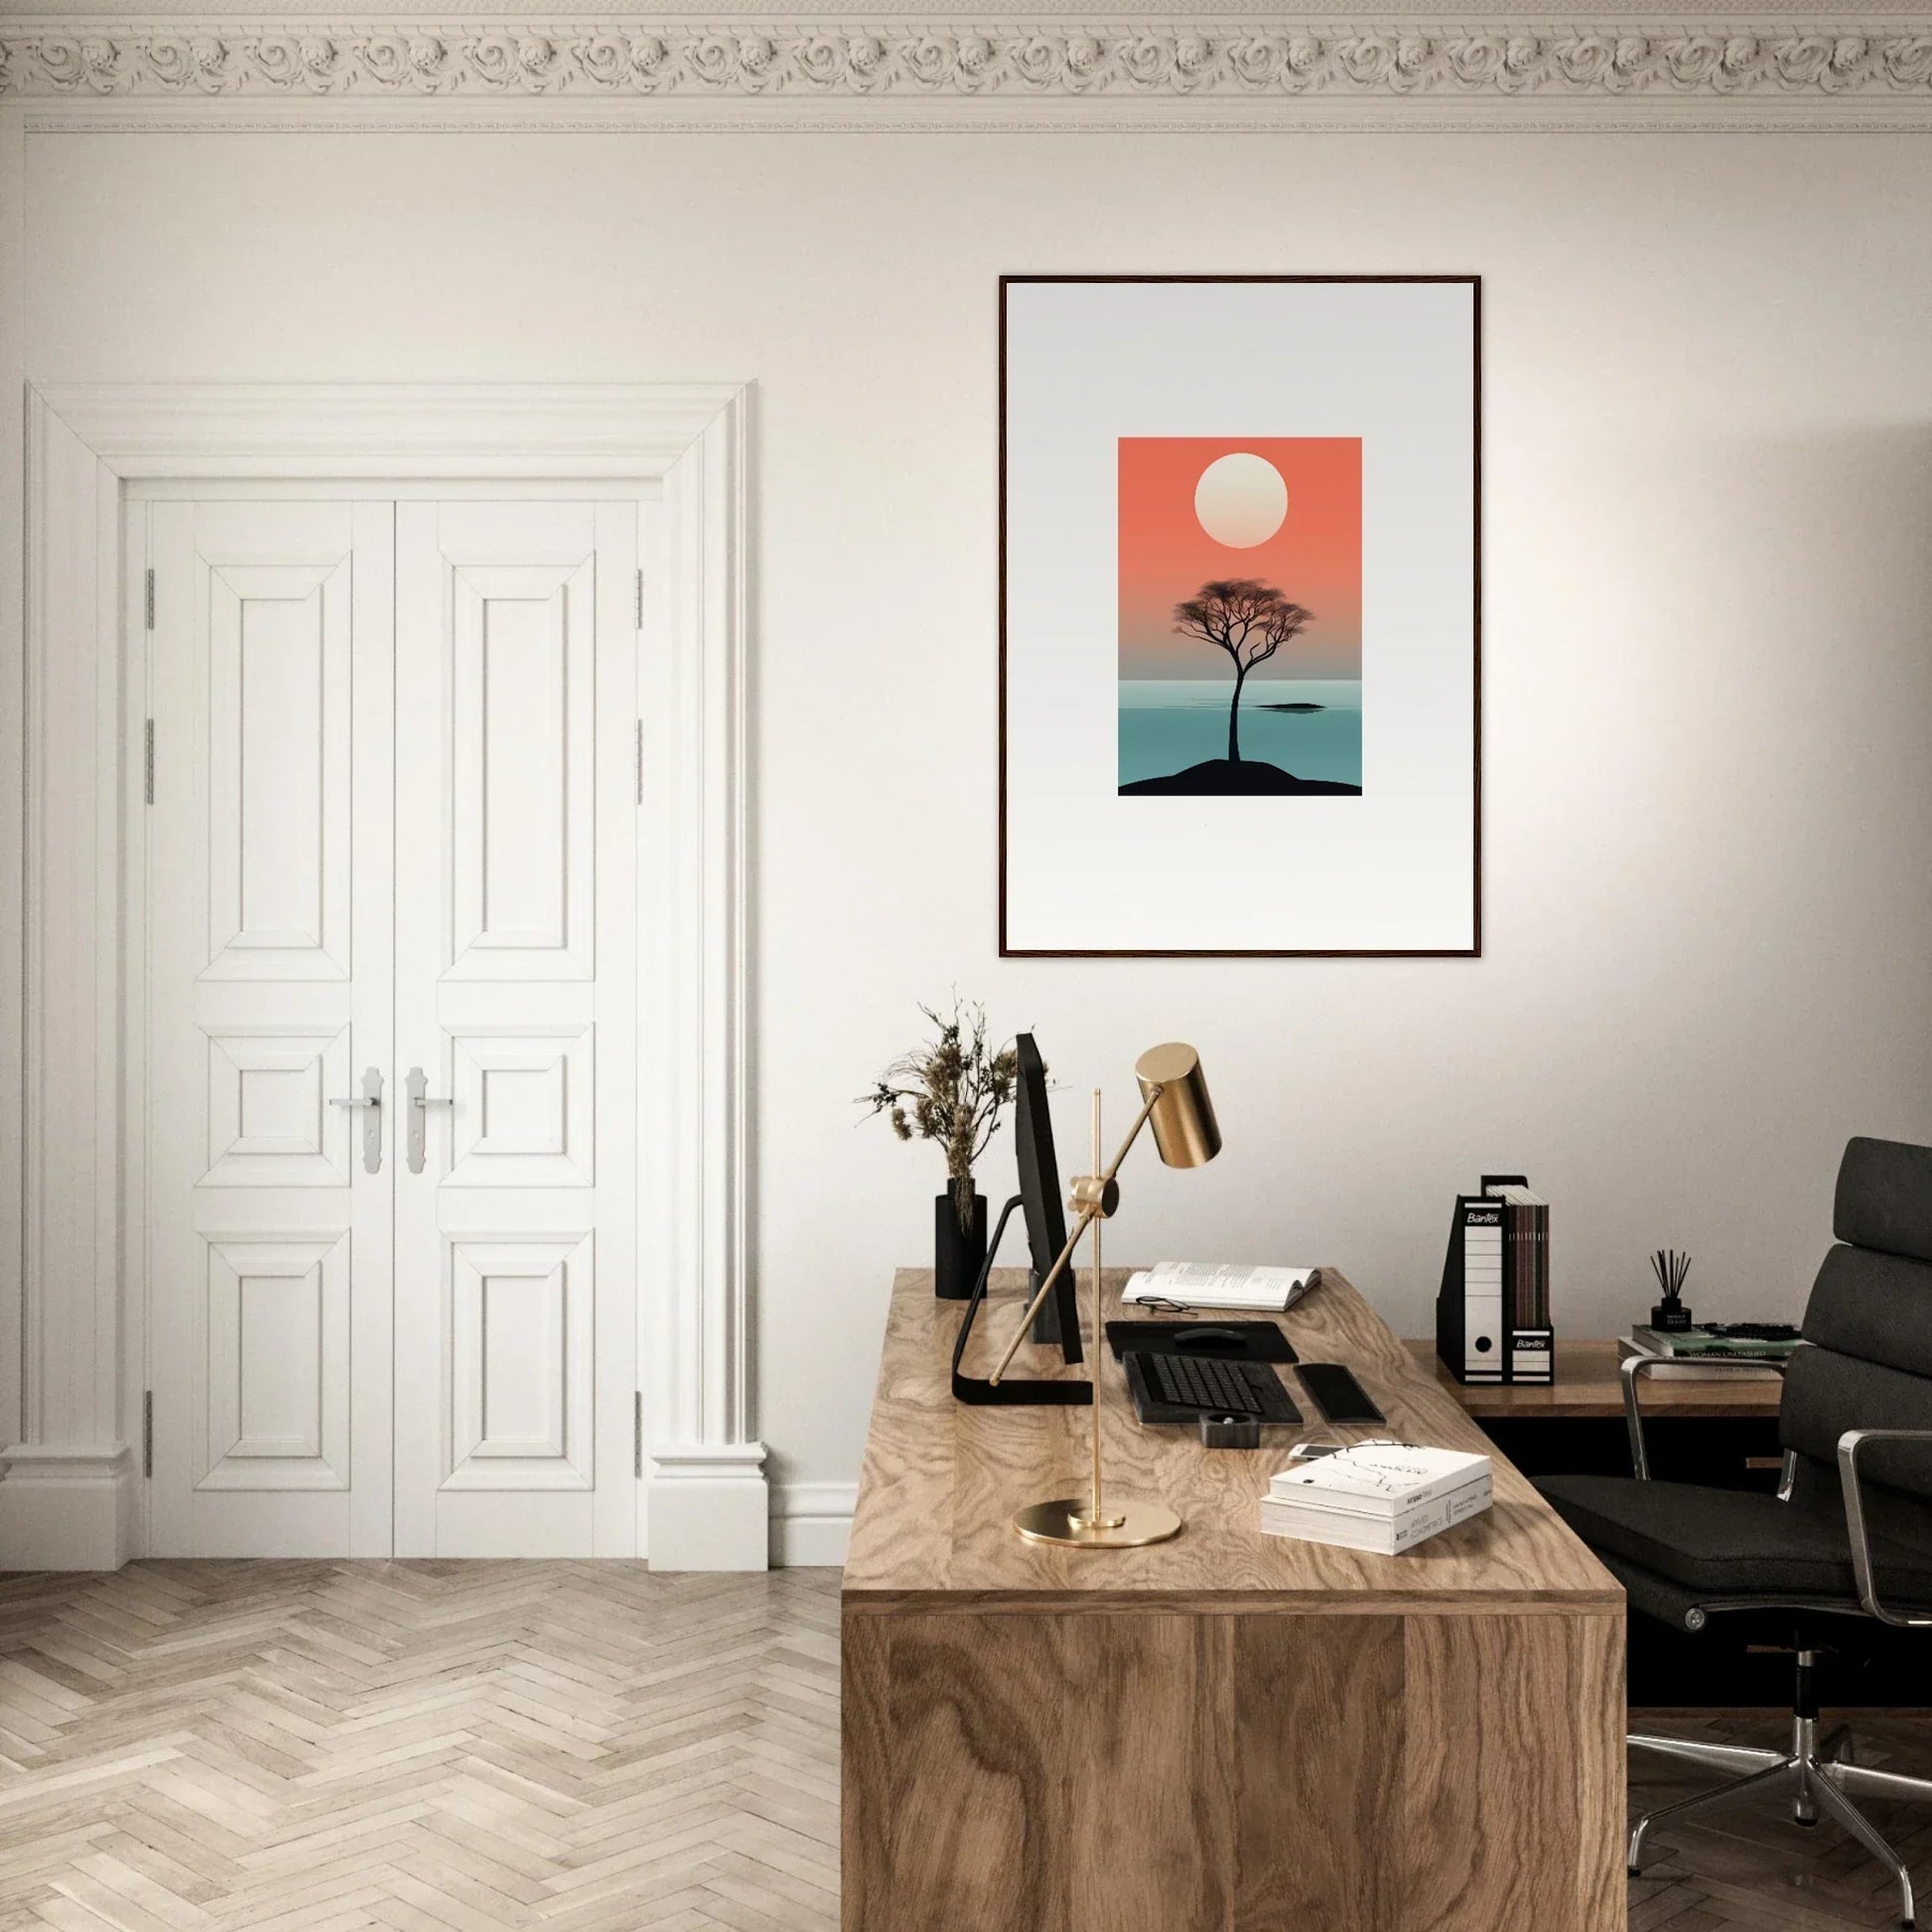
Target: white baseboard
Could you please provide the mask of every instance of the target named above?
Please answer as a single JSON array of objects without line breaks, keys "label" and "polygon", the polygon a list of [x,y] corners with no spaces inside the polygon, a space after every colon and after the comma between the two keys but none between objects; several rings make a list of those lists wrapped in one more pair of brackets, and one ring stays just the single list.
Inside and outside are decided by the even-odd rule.
[{"label": "white baseboard", "polygon": [[858,1495],[856,1483],[804,1483],[784,1484],[773,1489],[770,1531],[773,1567],[843,1567]]},{"label": "white baseboard", "polygon": [[657,1571],[746,1571],[766,1569],[769,1563],[768,1486],[763,1470],[764,1447],[756,1444],[652,1448],[648,1496],[648,1562]]},{"label": "white baseboard", "polygon": [[0,1452],[0,1571],[111,1571],[120,1568],[132,1554],[135,1496],[133,1456],[125,1445],[77,1446],[18,1444]]},{"label": "white baseboard", "polygon": [[[655,1454],[649,1501],[649,1561],[656,1570],[757,1570],[768,1567],[842,1567],[856,1504],[857,1483],[801,1482],[772,1487],[763,1476],[760,1445],[734,1449],[663,1450]],[[132,1455],[125,1446],[73,1449],[22,1444],[0,1454],[0,1571],[86,1571],[119,1569],[131,1556],[136,1494]]]}]

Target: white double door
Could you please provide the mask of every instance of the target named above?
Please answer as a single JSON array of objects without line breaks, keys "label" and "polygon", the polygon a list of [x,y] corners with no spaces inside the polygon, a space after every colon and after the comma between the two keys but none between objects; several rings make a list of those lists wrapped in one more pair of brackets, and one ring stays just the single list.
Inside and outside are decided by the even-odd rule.
[{"label": "white double door", "polygon": [[154,729],[153,802],[147,810],[146,1220],[152,1449],[150,1548],[158,1555],[624,1555],[636,1549],[632,1438],[635,1332],[635,685],[640,524],[656,506],[631,500],[254,500],[210,487],[133,507],[153,574],[148,686]]}]

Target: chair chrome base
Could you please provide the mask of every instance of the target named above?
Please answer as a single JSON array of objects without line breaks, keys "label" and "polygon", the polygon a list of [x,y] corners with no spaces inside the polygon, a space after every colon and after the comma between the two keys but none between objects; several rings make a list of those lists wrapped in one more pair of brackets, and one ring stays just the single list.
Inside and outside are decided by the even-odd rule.
[{"label": "chair chrome base", "polygon": [[1900,1890],[1901,1926],[1914,1926],[1914,1899],[1910,1877],[1904,1863],[1853,1802],[1851,1794],[1932,1802],[1932,1780],[1910,1777],[1857,1765],[1849,1728],[1842,1724],[1820,1738],[1815,1717],[1793,1718],[1792,1749],[1787,1752],[1640,1734],[1628,1735],[1627,1744],[1740,1775],[1718,1787],[1647,1813],[1637,1821],[1629,1840],[1627,1863],[1631,1875],[1637,1875],[1642,1846],[1651,1827],[1683,1819],[1743,1797],[1776,1793],[1790,1797],[1794,1822],[1815,1826],[1821,1812],[1832,1818],[1892,1874]]}]

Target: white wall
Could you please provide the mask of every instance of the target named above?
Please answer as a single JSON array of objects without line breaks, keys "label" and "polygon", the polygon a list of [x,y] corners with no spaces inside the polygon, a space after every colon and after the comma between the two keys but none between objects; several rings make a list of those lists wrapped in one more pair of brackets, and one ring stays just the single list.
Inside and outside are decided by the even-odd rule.
[{"label": "white wall", "polygon": [[[1708,1313],[1795,1313],[1825,1241],[1836,1152],[1853,1131],[1932,1140],[1932,791],[1924,746],[1932,699],[1932,258],[1900,216],[1932,200],[1932,149],[1916,134],[33,134],[28,135],[26,371],[34,380],[757,380],[759,386],[756,958],[760,1424],[780,1483],[837,1486],[856,1475],[891,1266],[927,1252],[937,1157],[900,1147],[849,1103],[911,1034],[916,1000],[983,996],[1002,1029],[1034,1026],[1065,1085],[1064,1138],[1100,1079],[1120,1116],[1140,1047],[1175,1035],[1201,1046],[1228,1139],[1225,1158],[1196,1175],[1138,1169],[1109,1251],[1338,1264],[1404,1332],[1426,1332],[1451,1195],[1483,1167],[1523,1167],[1555,1200],[1561,1330],[1607,1334],[1649,1301],[1644,1252],[1666,1241],[1695,1251],[1694,1302]],[[1001,962],[995,958],[995,276],[1027,271],[1480,271],[1485,278],[1485,956],[1476,962]],[[987,1177],[1002,1192],[1012,1170],[1003,1138]]]}]

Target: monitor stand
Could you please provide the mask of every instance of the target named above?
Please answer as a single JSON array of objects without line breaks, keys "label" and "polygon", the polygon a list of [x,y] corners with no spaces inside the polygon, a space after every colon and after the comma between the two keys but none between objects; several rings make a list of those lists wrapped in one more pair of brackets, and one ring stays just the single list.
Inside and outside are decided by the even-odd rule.
[{"label": "monitor stand", "polygon": [[[1092,1406],[1093,1392],[1090,1381],[1036,1381],[1005,1375],[998,1383],[964,1374],[961,1366],[1007,1223],[1024,1198],[1017,1194],[1004,1205],[989,1246],[987,1256],[963,1311],[952,1356],[952,1390],[957,1401],[978,1406]],[[1041,1312],[1041,1319],[1053,1316],[1053,1335],[1049,1338],[1057,1343],[1064,1321],[1070,1322],[1078,1350],[1077,1311],[1073,1303],[1071,1270],[1067,1270]],[[1037,1274],[1031,1274],[1030,1298],[1037,1292]],[[1032,1331],[1032,1339],[1040,1340],[1038,1320]]]},{"label": "monitor stand", "polygon": [[[1062,1339],[1062,1296],[1056,1286],[1056,1292],[1043,1303],[1032,1325],[1031,1338],[1035,1344],[1058,1345]],[[1030,1301],[1037,1294],[1041,1279],[1039,1270],[1032,1269],[1029,1274],[1028,1296]],[[1060,1287],[1072,1287],[1072,1269],[1064,1274]]]}]

